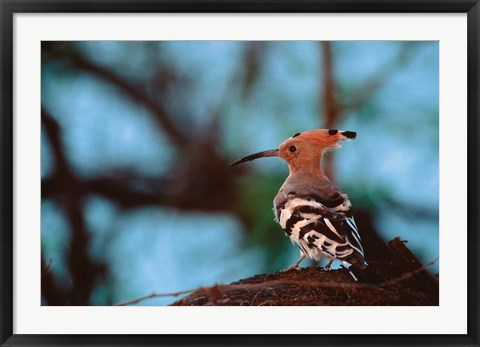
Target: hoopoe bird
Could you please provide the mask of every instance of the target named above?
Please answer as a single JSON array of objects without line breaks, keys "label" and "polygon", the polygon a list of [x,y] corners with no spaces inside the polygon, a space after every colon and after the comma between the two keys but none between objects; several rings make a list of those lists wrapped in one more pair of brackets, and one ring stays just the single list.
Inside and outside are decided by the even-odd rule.
[{"label": "hoopoe bird", "polygon": [[351,211],[351,203],[347,195],[334,185],[325,174],[321,166],[322,157],[326,152],[342,147],[337,143],[342,140],[354,139],[357,132],[328,129],[317,129],[296,134],[282,143],[278,148],[261,152],[247,156],[231,164],[232,167],[245,162],[266,157],[280,157],[288,163],[289,175],[279,190],[274,200],[274,206],[275,218],[291,241],[300,248],[300,258],[286,270],[299,268],[299,263],[307,257],[317,262],[323,257],[330,260],[325,268],[329,268],[334,260],[339,260],[356,281],[369,282],[377,282],[376,272],[369,267],[364,258],[364,252],[361,242],[361,238]]}]

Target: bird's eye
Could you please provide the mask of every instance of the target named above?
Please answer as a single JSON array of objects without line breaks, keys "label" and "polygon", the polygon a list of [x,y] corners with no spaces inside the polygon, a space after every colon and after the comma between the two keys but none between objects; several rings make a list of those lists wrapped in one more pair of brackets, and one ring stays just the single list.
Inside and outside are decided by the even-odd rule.
[{"label": "bird's eye", "polygon": [[292,145],[292,146],[289,147],[290,152],[292,152],[292,153],[296,151],[296,147]]}]

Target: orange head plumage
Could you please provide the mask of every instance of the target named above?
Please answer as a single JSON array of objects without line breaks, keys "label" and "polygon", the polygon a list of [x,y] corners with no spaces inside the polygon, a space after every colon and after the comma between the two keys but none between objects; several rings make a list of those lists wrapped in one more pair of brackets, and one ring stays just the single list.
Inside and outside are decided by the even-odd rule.
[{"label": "orange head plumage", "polygon": [[278,148],[257,153],[247,156],[230,164],[233,166],[260,158],[276,156],[281,158],[288,162],[290,171],[295,171],[303,167],[318,166],[324,153],[327,151],[341,147],[337,141],[352,139],[356,138],[356,133],[351,131],[344,131],[329,129],[316,129],[296,134],[282,143]]}]

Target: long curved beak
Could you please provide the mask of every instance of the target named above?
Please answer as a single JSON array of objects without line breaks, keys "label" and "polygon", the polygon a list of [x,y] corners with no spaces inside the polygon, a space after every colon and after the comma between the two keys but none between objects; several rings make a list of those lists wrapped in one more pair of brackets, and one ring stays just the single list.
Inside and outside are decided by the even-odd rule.
[{"label": "long curved beak", "polygon": [[271,149],[273,150],[269,150],[253,154],[245,157],[236,161],[229,165],[232,167],[237,165],[248,161],[252,161],[259,158],[278,156],[278,149]]}]

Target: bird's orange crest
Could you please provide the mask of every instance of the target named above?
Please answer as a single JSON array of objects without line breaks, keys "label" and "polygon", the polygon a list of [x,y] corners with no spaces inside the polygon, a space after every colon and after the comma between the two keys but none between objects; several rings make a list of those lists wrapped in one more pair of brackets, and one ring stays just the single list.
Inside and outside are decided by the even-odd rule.
[{"label": "bird's orange crest", "polygon": [[317,129],[313,130],[307,131],[295,134],[291,139],[295,139],[295,141],[307,143],[312,144],[316,146],[321,149],[338,148],[339,146],[337,143],[338,141],[343,140],[352,139],[356,137],[356,133],[351,131],[342,131],[331,129]]},{"label": "bird's orange crest", "polygon": [[291,169],[301,166],[308,162],[317,163],[319,162],[324,152],[333,149],[342,147],[337,142],[341,140],[346,140],[356,138],[356,133],[351,131],[342,131],[330,129],[316,129],[296,134],[282,143],[278,148],[253,154],[243,158],[231,164],[233,166],[260,158],[276,156],[281,158],[287,161]]}]

